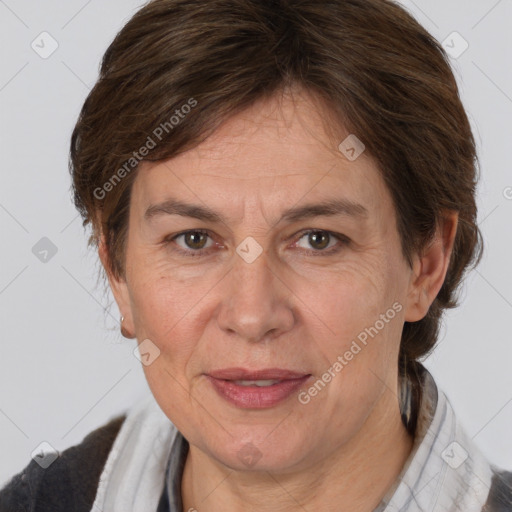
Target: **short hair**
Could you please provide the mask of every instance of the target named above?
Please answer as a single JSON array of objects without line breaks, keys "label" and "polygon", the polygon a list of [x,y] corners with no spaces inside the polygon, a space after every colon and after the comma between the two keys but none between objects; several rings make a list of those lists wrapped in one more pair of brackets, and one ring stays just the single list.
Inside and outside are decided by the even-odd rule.
[{"label": "short hair", "polygon": [[404,256],[411,265],[413,254],[420,253],[432,239],[446,211],[458,211],[459,222],[450,263],[444,283],[425,317],[414,323],[405,322],[401,339],[399,365],[401,374],[432,350],[437,340],[444,310],[457,306],[459,288],[466,271],[480,261],[484,244],[477,223],[476,191],[478,169],[475,142],[450,63],[441,45],[401,6],[387,0],[175,0],[153,0],[144,5],[119,32],[103,56],[99,77],[84,104],[71,138],[70,161],[75,205],[83,218],[83,226],[93,225],[88,244],[96,246],[104,233],[110,273],[123,278],[131,188],[140,162],[169,159],[200,144],[225,120],[256,103],[298,86],[312,93],[326,106],[331,128],[342,127],[359,138],[375,161],[392,197]]}]

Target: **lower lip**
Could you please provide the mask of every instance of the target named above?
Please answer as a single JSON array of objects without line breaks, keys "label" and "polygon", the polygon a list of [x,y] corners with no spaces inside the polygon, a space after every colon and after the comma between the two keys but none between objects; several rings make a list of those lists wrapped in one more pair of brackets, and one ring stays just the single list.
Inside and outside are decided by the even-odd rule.
[{"label": "lower lip", "polygon": [[264,387],[238,385],[231,381],[219,379],[208,376],[207,377],[219,395],[231,403],[240,408],[255,409],[262,409],[271,407],[286,399],[305,383],[309,379],[310,374],[301,378],[285,380],[273,385]]}]

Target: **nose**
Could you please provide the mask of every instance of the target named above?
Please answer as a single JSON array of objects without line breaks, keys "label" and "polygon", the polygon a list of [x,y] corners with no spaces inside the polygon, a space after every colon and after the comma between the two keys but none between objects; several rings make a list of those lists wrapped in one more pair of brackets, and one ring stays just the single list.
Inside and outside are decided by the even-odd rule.
[{"label": "nose", "polygon": [[296,320],[293,310],[293,294],[280,277],[275,269],[270,268],[266,255],[262,253],[256,260],[249,263],[235,254],[235,261],[231,270],[223,281],[223,296],[217,316],[219,327],[232,335],[235,334],[241,339],[251,342],[273,339],[283,333],[292,329]]}]

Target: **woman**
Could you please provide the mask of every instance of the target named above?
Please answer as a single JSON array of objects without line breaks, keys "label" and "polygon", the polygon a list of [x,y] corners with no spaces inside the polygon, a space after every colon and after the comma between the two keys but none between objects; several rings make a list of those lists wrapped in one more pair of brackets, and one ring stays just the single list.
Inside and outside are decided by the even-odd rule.
[{"label": "woman", "polygon": [[443,310],[456,306],[456,292],[466,271],[481,258],[481,237],[476,223],[474,139],[446,55],[433,38],[397,4],[383,0],[291,1],[233,0],[154,0],[142,8],[123,28],[105,54],[99,80],[86,100],[71,140],[71,166],[75,204],[93,231],[89,242],[96,246],[120,312],[122,335],[138,340],[141,361],[153,396],[95,432],[48,465],[34,461],[0,493],[0,510],[154,511],[276,511],[313,510],[362,511],[512,511],[512,475],[489,464],[460,426],[450,404],[419,360],[434,347]]}]

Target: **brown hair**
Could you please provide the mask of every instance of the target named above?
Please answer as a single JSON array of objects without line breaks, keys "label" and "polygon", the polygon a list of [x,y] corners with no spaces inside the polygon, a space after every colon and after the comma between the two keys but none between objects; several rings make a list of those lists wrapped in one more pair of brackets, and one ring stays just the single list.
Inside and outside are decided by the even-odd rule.
[{"label": "brown hair", "polygon": [[[457,306],[456,293],[466,270],[480,261],[483,243],[476,222],[475,188],[477,183],[477,159],[474,139],[448,59],[440,44],[403,8],[388,0],[154,0],[145,5],[121,30],[104,55],[98,81],[86,99],[72,136],[70,162],[75,204],[82,216],[84,228],[90,222],[94,228],[88,245],[98,244],[100,234],[104,232],[110,271],[117,277],[124,277],[124,260],[131,189],[139,161],[168,159],[194,147],[207,138],[228,117],[291,86],[303,87],[329,106],[335,120],[363,141],[369,154],[374,156],[394,201],[404,257],[411,263],[411,255],[423,249],[435,233],[436,227],[446,210],[459,211],[459,223],[453,253],[443,286],[424,319],[403,325],[400,366],[402,372],[431,350],[436,343],[443,310]],[[149,153],[138,148],[151,147]]]}]

